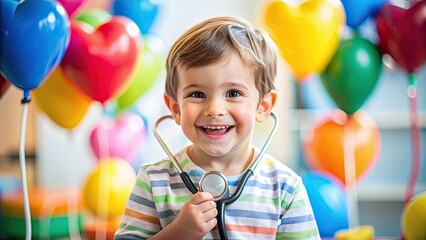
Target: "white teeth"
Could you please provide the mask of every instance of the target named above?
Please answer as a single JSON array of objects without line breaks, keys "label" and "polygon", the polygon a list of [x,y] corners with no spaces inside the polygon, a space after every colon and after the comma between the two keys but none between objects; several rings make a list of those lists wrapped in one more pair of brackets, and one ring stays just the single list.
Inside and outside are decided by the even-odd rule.
[{"label": "white teeth", "polygon": [[228,126],[203,126],[203,128],[208,129],[218,130],[219,129],[225,129],[230,127]]}]

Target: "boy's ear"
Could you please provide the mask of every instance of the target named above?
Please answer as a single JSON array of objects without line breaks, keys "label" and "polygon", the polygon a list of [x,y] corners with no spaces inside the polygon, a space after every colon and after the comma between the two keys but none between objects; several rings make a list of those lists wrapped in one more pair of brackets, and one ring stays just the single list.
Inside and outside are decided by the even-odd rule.
[{"label": "boy's ear", "polygon": [[264,96],[262,100],[260,101],[257,112],[256,119],[258,122],[262,122],[266,120],[268,118],[276,103],[277,97],[277,92],[274,90],[272,90]]},{"label": "boy's ear", "polygon": [[169,109],[171,112],[174,119],[176,123],[176,124],[180,125],[181,120],[181,116],[179,104],[169,96],[165,93],[164,93],[163,97],[166,105]]}]

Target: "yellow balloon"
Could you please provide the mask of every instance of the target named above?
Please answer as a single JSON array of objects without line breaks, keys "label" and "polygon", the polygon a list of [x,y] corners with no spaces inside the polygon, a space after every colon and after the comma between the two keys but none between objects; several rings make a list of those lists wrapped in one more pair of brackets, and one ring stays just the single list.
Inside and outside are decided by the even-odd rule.
[{"label": "yellow balloon", "polygon": [[402,228],[402,232],[404,233],[405,239],[409,240],[426,239],[426,192],[423,192],[417,196],[410,201],[403,210],[401,222]]},{"label": "yellow balloon", "polygon": [[345,14],[343,6],[340,0],[307,0],[300,4],[293,0],[276,0],[267,4],[264,13],[264,24],[271,37],[277,45],[282,56],[291,67],[295,75],[299,81],[311,73],[321,73],[325,68],[333,56],[340,42],[341,36],[341,30],[345,23]]},{"label": "yellow balloon", "polygon": [[85,115],[91,102],[92,101],[72,85],[65,77],[60,67],[57,67],[40,87],[34,90],[33,93],[34,99],[38,108],[45,113],[53,121],[61,127],[69,129],[73,128],[79,124]]},{"label": "yellow balloon", "polygon": [[83,201],[88,210],[101,219],[113,220],[115,218],[121,217],[124,211],[127,200],[133,188],[136,178],[135,172],[131,165],[125,160],[116,157],[114,158],[105,158],[100,160],[97,167],[88,178],[85,183],[83,190]]}]

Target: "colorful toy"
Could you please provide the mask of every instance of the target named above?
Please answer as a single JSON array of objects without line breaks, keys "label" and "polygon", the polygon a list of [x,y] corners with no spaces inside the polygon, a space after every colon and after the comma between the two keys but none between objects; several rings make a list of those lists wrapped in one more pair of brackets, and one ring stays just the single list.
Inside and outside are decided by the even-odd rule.
[{"label": "colorful toy", "polygon": [[[79,235],[82,231],[82,225],[83,217],[79,207],[80,203],[79,194],[77,191],[63,190],[48,190],[39,188],[29,190],[30,206],[32,229],[32,238],[37,239],[60,238],[68,237],[71,235]],[[25,238],[25,227],[24,206],[22,192],[17,192],[2,196],[1,203],[2,212],[1,210],[2,233],[5,237],[12,238]],[[73,228],[75,232],[69,231]]]}]

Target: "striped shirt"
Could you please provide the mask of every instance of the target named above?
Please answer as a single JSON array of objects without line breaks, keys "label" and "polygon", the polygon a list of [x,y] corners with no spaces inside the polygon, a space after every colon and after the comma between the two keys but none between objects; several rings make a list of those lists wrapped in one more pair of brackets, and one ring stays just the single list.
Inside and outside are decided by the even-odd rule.
[{"label": "striped shirt", "polygon": [[[240,197],[233,203],[227,206],[225,212],[225,220],[227,232],[229,239],[320,239],[316,223],[307,193],[300,177],[294,171],[266,153],[253,174],[249,179]],[[170,160],[166,159],[157,163],[142,165],[139,171],[135,186],[129,198],[121,224],[115,235],[115,239],[143,239],[151,237],[173,221],[177,216],[184,203],[193,195],[185,186],[178,172],[174,167]],[[186,147],[175,155],[184,171],[188,173],[192,181],[198,186],[199,179],[206,172],[192,162],[187,153]],[[226,177],[231,195],[238,185],[241,175]],[[203,239],[220,239],[217,227],[212,230]]]}]

